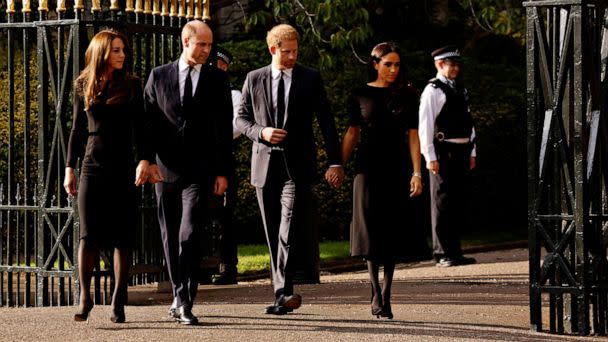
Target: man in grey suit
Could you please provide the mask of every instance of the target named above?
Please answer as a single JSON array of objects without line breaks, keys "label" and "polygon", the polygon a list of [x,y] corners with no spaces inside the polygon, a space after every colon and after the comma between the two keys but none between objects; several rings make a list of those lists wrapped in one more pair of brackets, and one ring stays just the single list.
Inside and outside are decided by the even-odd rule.
[{"label": "man in grey suit", "polygon": [[299,34],[293,27],[283,24],[274,27],[267,34],[267,44],[273,61],[270,65],[251,72],[247,75],[242,92],[243,97],[236,121],[236,128],[253,141],[252,152],[251,183],[255,186],[271,258],[271,269],[275,298],[274,303],[266,308],[266,314],[282,315],[300,307],[302,298],[293,292],[290,246],[298,236],[298,230],[305,229],[300,222],[306,217],[312,214],[311,189],[316,173],[316,148],[313,133],[313,118],[315,114],[324,139],[329,165],[325,177],[333,185],[339,184],[344,177],[334,119],[331,113],[319,71],[296,64],[299,40]]},{"label": "man in grey suit", "polygon": [[220,196],[225,192],[231,163],[232,117],[232,104],[229,83],[226,73],[206,64],[213,38],[209,25],[197,20],[187,23],[182,30],[183,53],[177,61],[153,69],[144,90],[145,112],[152,122],[151,126],[155,137],[156,168],[153,173],[158,207],[158,214],[165,257],[174,298],[170,313],[181,324],[195,324],[199,321],[192,313],[192,306],[196,295],[198,282],[197,275],[200,269],[200,232],[206,223],[210,199],[213,194]]}]

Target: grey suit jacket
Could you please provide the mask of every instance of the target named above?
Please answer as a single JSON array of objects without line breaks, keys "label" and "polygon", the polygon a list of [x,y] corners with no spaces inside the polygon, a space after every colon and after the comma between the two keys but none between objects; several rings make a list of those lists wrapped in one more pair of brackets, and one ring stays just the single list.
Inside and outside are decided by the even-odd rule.
[{"label": "grey suit jacket", "polygon": [[[313,130],[313,117],[317,118],[325,144],[325,149],[329,164],[341,164],[340,152],[334,119],[329,106],[320,73],[316,70],[296,64],[293,70],[288,104],[286,121],[284,127],[288,134],[283,146],[289,172],[294,181],[311,183],[315,179],[317,160],[316,146]],[[253,141],[251,169],[251,183],[257,187],[264,187],[268,175],[268,167],[271,155],[271,145],[260,138],[262,129],[274,125],[271,82],[271,65],[249,72],[242,89],[242,100],[236,120],[236,128]]]}]

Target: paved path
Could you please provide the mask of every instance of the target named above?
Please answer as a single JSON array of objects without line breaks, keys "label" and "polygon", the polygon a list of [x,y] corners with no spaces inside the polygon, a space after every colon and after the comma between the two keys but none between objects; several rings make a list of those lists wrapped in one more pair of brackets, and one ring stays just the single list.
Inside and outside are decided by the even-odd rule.
[{"label": "paved path", "polygon": [[[369,296],[370,292],[366,272],[356,272],[322,275],[320,285],[303,285],[296,288],[304,297],[304,305],[294,313],[280,317],[266,315],[262,313],[273,294],[268,280],[244,282],[234,286],[201,286],[198,299],[193,311],[203,323],[198,326],[180,326],[166,317],[170,300],[167,294],[158,294],[153,286],[140,286],[130,289],[131,305],[126,308],[127,324],[114,324],[109,321],[109,306],[95,306],[87,323],[72,322],[73,307],[46,308],[0,308],[0,341],[210,341],[457,341],[607,341],[605,337],[560,336],[529,331],[527,252],[524,248],[474,254],[479,264],[449,268],[437,268],[430,262],[400,265],[396,271],[393,295],[394,320],[377,319],[370,314]],[[544,327],[549,326],[546,311]]]}]

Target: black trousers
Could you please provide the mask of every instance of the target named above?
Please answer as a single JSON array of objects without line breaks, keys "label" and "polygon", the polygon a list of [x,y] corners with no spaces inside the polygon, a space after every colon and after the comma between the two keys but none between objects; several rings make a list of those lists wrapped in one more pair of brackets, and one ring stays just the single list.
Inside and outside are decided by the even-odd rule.
[{"label": "black trousers", "polygon": [[439,172],[435,174],[430,173],[431,218],[433,246],[433,254],[435,258],[446,257],[457,258],[462,256],[461,243],[461,234],[467,221],[467,187],[469,183],[470,171],[470,160],[471,144],[465,144],[443,143],[435,142],[435,148],[439,164]]},{"label": "black trousers", "polygon": [[198,283],[198,275],[200,268],[201,249],[200,235],[207,218],[209,202],[208,185],[203,186],[195,183],[185,183],[179,180],[174,183],[157,183],[155,187],[158,207],[158,214],[165,259],[175,301],[178,307],[184,305],[192,305],[196,296]]},{"label": "black trousers", "polygon": [[308,199],[311,191],[310,185],[296,184],[288,173],[282,151],[273,151],[271,156],[267,179],[265,186],[256,188],[256,192],[265,230],[271,261],[271,270],[274,292],[277,297],[282,294],[289,295],[293,294],[293,260],[290,256],[293,252],[292,246],[294,238],[297,238],[298,221],[310,207]]},{"label": "black trousers", "polygon": [[214,196],[214,218],[220,221],[219,243],[219,254],[220,262],[227,272],[236,272],[236,267],[238,263],[237,248],[237,235],[233,212],[237,197],[236,177],[231,177],[228,182],[229,186],[224,196]]}]

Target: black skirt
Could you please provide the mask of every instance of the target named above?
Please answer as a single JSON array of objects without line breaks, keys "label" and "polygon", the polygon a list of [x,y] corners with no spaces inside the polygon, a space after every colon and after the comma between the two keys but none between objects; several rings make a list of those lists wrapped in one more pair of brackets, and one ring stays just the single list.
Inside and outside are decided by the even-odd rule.
[{"label": "black skirt", "polygon": [[428,259],[430,254],[423,230],[416,217],[417,213],[413,213],[409,193],[409,179],[405,180],[407,176],[395,177],[374,177],[363,174],[357,174],[354,179],[353,190],[353,213],[350,232],[351,256],[356,257],[362,257],[370,260],[391,261],[408,261]]},{"label": "black skirt", "polygon": [[121,247],[130,248],[134,246],[137,211],[136,189],[133,178],[128,174],[119,175],[97,174],[88,174],[84,173],[81,177],[79,186],[78,201],[80,220],[80,238],[89,241],[98,247],[103,248]]}]

